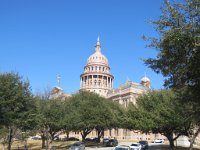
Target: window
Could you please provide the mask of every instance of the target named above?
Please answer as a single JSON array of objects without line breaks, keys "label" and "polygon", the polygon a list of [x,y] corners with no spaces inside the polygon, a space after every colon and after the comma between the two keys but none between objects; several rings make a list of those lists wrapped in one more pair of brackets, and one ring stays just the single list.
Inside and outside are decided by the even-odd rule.
[{"label": "window", "polygon": [[101,81],[99,79],[98,83],[99,87],[101,85]]},{"label": "window", "polygon": [[95,79],[94,83],[96,87],[97,84],[97,81]]}]

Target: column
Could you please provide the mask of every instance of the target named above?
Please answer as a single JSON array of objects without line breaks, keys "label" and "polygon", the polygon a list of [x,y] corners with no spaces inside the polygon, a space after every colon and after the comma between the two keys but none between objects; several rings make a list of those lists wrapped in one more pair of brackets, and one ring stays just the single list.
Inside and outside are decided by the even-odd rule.
[{"label": "column", "polygon": [[101,87],[103,87],[103,74],[101,77]]},{"label": "column", "polygon": [[107,85],[106,86],[108,89],[108,76],[106,76],[107,81],[106,79]]},{"label": "column", "polygon": [[87,80],[87,76],[85,76],[84,84],[85,88],[87,86],[86,82]]},{"label": "column", "polygon": [[110,77],[108,77],[108,82],[109,80],[108,84],[109,83],[108,87],[110,88]]},{"label": "column", "polygon": [[83,76],[82,86],[85,87],[85,82],[84,84],[85,80],[85,76]]},{"label": "column", "polygon": [[88,85],[89,80],[89,75],[87,75],[87,82],[86,80],[87,87],[89,84]]},{"label": "column", "polygon": [[83,76],[81,79],[81,83],[82,85],[81,86],[83,87]]},{"label": "column", "polygon": [[94,84],[93,76],[92,74],[92,86],[91,84],[92,88]]},{"label": "column", "polygon": [[82,76],[80,79],[80,86],[82,89]]},{"label": "column", "polygon": [[112,89],[113,87],[113,77],[112,79]]},{"label": "column", "polygon": [[85,75],[83,78],[83,87],[85,87]]},{"label": "column", "polygon": [[[97,75],[97,77],[96,82],[98,88],[99,86],[99,75]],[[97,68],[97,70],[98,70],[98,69]]]},{"label": "column", "polygon": [[112,83],[111,78],[110,76],[110,89],[112,87]]}]

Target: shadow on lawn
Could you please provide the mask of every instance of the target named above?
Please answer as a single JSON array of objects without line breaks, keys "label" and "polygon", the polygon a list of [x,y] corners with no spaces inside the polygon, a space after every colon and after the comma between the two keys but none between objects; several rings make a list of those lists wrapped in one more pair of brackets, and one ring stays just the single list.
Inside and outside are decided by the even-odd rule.
[{"label": "shadow on lawn", "polygon": [[[169,145],[152,145],[154,146],[151,146],[150,145],[149,150],[170,150],[170,149]],[[178,147],[180,146],[176,147],[175,145],[175,150],[187,150],[190,148],[182,147]],[[200,148],[193,148],[193,150],[200,150]]]}]

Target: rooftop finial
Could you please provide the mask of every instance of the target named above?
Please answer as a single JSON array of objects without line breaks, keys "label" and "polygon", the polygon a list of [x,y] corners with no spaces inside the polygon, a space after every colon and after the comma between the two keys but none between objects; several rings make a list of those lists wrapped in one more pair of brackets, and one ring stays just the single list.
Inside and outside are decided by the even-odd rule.
[{"label": "rooftop finial", "polygon": [[101,48],[100,39],[98,35],[96,46],[95,45],[96,49],[96,52],[100,52],[101,50]]},{"label": "rooftop finial", "polygon": [[57,77],[57,82],[59,87],[60,87],[60,83],[61,77],[59,74]]}]

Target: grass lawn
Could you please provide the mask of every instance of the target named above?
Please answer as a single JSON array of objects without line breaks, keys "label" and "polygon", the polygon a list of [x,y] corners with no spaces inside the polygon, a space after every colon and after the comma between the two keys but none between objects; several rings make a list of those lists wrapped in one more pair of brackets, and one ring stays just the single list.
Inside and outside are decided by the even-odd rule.
[{"label": "grass lawn", "polygon": [[[158,145],[160,146],[156,145],[155,146],[151,146],[150,149],[151,150],[169,150],[169,145]],[[188,148],[184,147],[176,147],[176,150],[188,150]],[[195,148],[192,149],[194,150],[200,150],[200,148],[195,147]]]},{"label": "grass lawn", "polygon": [[[69,146],[73,143],[78,141],[53,141],[51,145],[56,147],[56,149],[61,149],[65,150],[69,148]],[[28,149],[31,150],[41,150],[42,141],[40,140],[29,140],[27,141]],[[23,150],[24,148],[24,142],[20,141],[17,141],[13,142],[12,146],[12,150],[18,150],[19,147],[19,150]],[[156,146],[152,146],[148,149],[153,150],[169,150],[169,145],[154,145]],[[102,145],[102,143],[98,143],[88,142],[86,144],[87,147],[101,147]],[[188,150],[188,148],[182,147],[177,147],[176,150]],[[194,148],[192,149],[194,150],[200,150],[200,147],[196,147]],[[3,149],[1,143],[0,145],[0,149]]]},{"label": "grass lawn", "polygon": [[[28,149],[31,150],[39,150],[41,149],[42,141],[40,140],[29,140],[27,141]],[[61,149],[65,148],[65,149],[70,147],[68,146],[74,142],[70,141],[53,141],[52,144],[52,146],[56,146],[54,147]],[[14,141],[12,144],[12,150],[18,150],[18,148],[21,150],[24,148],[24,142],[20,141]],[[2,146],[0,143],[0,150]]]}]

